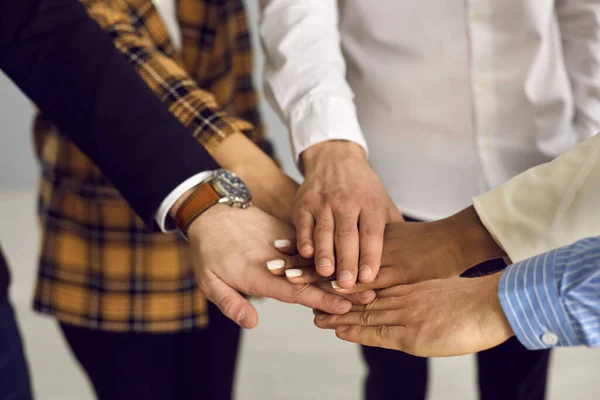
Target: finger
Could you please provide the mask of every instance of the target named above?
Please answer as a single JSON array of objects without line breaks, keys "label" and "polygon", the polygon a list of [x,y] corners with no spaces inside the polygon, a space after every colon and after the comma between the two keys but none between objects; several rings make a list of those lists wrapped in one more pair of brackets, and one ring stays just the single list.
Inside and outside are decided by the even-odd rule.
[{"label": "finger", "polygon": [[360,249],[359,273],[358,277],[360,283],[371,283],[377,275],[380,269],[384,239],[384,233],[386,224],[385,219],[380,213],[369,212],[365,212],[360,215],[359,223]]},{"label": "finger", "polygon": [[387,213],[388,215],[388,219],[386,222],[390,223],[399,222],[403,222],[404,218],[402,214],[390,199],[389,202],[390,202],[390,206]]},{"label": "finger", "polygon": [[217,306],[224,315],[242,327],[249,329],[256,327],[258,320],[258,314],[255,308],[238,292],[216,277],[205,279],[200,285],[202,291],[207,298]]},{"label": "finger", "polygon": [[256,294],[285,302],[303,305],[307,307],[321,310],[331,314],[342,314],[349,311],[352,307],[352,303],[337,295],[329,293],[315,286],[308,284],[293,284],[282,278],[267,274],[266,276],[259,281],[254,283]]},{"label": "finger", "polygon": [[289,269],[285,270],[285,274],[288,281],[295,284],[305,284],[312,283],[325,279],[316,272],[315,267],[307,267],[303,268],[297,268]]},{"label": "finger", "polygon": [[283,254],[281,258],[274,259],[266,262],[266,266],[269,271],[274,275],[280,276],[285,274],[285,271],[289,269],[300,268],[314,265],[312,259],[305,259],[299,255],[291,256],[283,256]]},{"label": "finger", "polygon": [[389,287],[390,288],[380,290],[377,295],[379,298],[394,297],[404,297],[409,295],[414,292],[418,284],[414,284],[410,285],[400,285]]},{"label": "finger", "polygon": [[375,311],[366,310],[361,312],[349,312],[343,315],[331,315],[323,313],[316,316],[314,322],[317,327],[324,329],[334,329],[339,326],[346,325],[376,326],[385,325],[402,325],[405,312],[392,309],[393,310]]},{"label": "finger", "polygon": [[349,342],[362,344],[362,345],[392,349],[406,352],[407,330],[406,326],[380,326],[376,327],[354,326],[341,326],[336,329],[336,336],[341,339]]},{"label": "finger", "polygon": [[331,282],[322,280],[315,283],[313,283],[328,293],[335,294],[341,296],[356,305],[361,305],[368,304],[373,301],[376,297],[375,291],[371,290],[367,290],[355,293],[340,293],[331,287]]},{"label": "finger", "polygon": [[352,308],[351,312],[377,311],[382,311],[396,309],[396,310],[401,309],[407,306],[406,300],[401,297],[377,297],[367,304],[361,305],[355,304]]},{"label": "finger", "polygon": [[324,277],[329,277],[335,272],[334,237],[335,222],[331,210],[328,209],[318,214],[314,233],[315,251],[315,263],[318,274]]},{"label": "finger", "polygon": [[342,288],[350,288],[355,285],[358,272],[359,242],[358,219],[358,214],[351,213],[335,214],[335,245],[337,261],[336,265],[337,273],[337,283]]},{"label": "finger", "polygon": [[278,239],[273,242],[275,248],[280,252],[287,255],[292,256],[296,254],[297,252],[297,247],[295,239],[294,240],[288,239]]},{"label": "finger", "polygon": [[296,213],[294,213],[293,221],[296,229],[296,243],[298,251],[304,258],[312,258],[314,255],[315,246],[313,240],[313,234],[315,222],[312,213],[306,210],[300,210]]},{"label": "finger", "polygon": [[367,290],[388,288],[392,286],[404,284],[409,278],[407,271],[407,269],[400,266],[390,266],[381,268],[371,283],[358,283],[351,288],[345,289],[341,288],[337,281],[332,281],[331,284],[332,288],[339,294],[354,293]]}]

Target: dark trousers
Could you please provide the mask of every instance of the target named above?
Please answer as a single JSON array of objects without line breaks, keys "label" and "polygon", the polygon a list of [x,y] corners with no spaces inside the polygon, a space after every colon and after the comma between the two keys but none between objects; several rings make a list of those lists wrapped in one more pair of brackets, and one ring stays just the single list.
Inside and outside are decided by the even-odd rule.
[{"label": "dark trousers", "polygon": [[[514,337],[495,348],[478,353],[478,381],[481,400],[544,400],[550,354],[549,350],[529,351]],[[364,389],[365,400],[422,400],[426,398],[428,374],[428,359],[412,356],[398,351],[362,346],[362,354],[368,368]],[[465,273],[465,277],[475,277],[498,271],[506,266],[502,260],[493,260],[481,264]],[[418,222],[413,219],[405,218],[410,222]],[[472,379],[465,375],[464,379]]]},{"label": "dark trousers", "polygon": [[14,312],[8,300],[5,299],[0,301],[0,400],[28,400],[32,399],[32,395],[28,367],[25,358],[19,330],[16,321]]},{"label": "dark trousers", "polygon": [[123,333],[115,333],[91,330],[63,324],[61,328],[73,352],[90,379],[99,400],[130,400],[134,399],[155,400],[201,400],[231,400],[240,335],[240,328],[221,314],[215,306],[209,303],[210,325],[206,328],[171,334]]}]

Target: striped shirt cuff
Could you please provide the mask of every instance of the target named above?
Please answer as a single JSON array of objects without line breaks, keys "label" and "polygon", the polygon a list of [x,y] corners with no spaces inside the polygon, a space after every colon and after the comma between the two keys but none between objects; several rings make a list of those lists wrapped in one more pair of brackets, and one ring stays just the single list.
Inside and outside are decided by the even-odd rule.
[{"label": "striped shirt cuff", "polygon": [[557,346],[577,346],[581,344],[572,326],[559,294],[555,278],[556,259],[559,250],[555,250],[523,261],[508,267],[501,278],[499,286],[499,298],[505,314],[519,341],[527,348],[531,350],[551,348]]}]

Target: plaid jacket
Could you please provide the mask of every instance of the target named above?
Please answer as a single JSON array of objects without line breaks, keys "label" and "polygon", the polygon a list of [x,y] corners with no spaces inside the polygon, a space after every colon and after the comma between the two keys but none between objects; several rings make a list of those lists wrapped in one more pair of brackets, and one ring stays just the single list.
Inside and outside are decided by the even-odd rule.
[{"label": "plaid jacket", "polygon": [[[176,235],[150,233],[96,166],[47,119],[38,115],[34,125],[35,145],[42,168],[39,202],[42,236],[39,275],[35,293],[34,309],[53,315],[62,322],[88,328],[114,331],[169,332],[205,325],[207,321],[205,300],[196,285],[185,243]],[[150,87],[172,112],[210,152],[225,138],[235,132],[243,131],[270,154],[270,147],[263,137],[251,73],[252,67],[251,47],[243,0],[178,0],[178,18],[182,34],[182,48],[180,53],[174,49],[162,20],[150,0],[83,0],[88,12],[114,40],[117,48],[127,57]]]}]

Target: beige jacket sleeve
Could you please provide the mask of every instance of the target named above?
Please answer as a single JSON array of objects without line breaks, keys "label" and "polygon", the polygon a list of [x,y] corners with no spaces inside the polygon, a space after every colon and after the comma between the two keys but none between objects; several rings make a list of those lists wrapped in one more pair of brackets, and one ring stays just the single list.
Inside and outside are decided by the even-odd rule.
[{"label": "beige jacket sleeve", "polygon": [[474,206],[482,222],[497,242],[506,252],[514,263],[562,246],[570,244],[583,238],[600,235],[600,133],[579,144],[551,162],[537,166],[519,175],[500,186],[474,199]]}]

